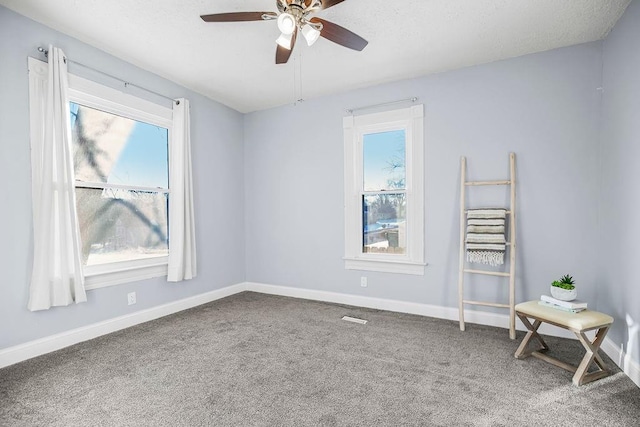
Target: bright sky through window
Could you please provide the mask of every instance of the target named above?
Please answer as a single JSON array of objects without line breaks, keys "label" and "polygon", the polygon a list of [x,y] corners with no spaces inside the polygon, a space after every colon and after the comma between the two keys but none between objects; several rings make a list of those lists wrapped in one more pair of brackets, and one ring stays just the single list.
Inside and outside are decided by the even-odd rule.
[{"label": "bright sky through window", "polygon": [[[98,134],[94,139],[95,148],[97,152],[107,156],[110,160],[109,164],[103,164],[107,177],[106,182],[112,184],[133,185],[141,187],[162,188],[168,188],[168,170],[166,166],[168,157],[168,130],[158,126],[125,118],[119,117],[121,142],[114,139],[101,139]],[[83,109],[92,113],[95,118],[91,124],[101,124],[106,127],[108,122],[113,128],[113,122],[114,115],[87,108],[74,103],[70,103],[72,130],[76,124],[76,118],[79,110]],[[79,178],[83,179],[83,169],[79,172]],[[84,180],[96,180],[88,176]],[[114,145],[120,145],[117,149]]]},{"label": "bright sky through window", "polygon": [[405,183],[405,129],[385,132],[365,134],[363,138],[363,165],[364,171],[363,175],[365,191],[377,191],[404,188]]}]

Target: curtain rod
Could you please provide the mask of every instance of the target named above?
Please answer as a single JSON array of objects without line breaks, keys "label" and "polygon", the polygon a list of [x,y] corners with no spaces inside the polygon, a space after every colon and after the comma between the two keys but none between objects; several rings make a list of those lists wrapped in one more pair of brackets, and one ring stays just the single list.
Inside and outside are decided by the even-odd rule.
[{"label": "curtain rod", "polygon": [[418,99],[418,97],[413,97],[409,98],[403,99],[400,100],[382,103],[375,104],[348,109],[345,111],[350,114],[351,114],[355,111],[363,110],[378,107],[397,104],[399,103],[410,102],[415,103]]},{"label": "curtain rod", "polygon": [[[180,101],[161,94],[146,88],[124,80],[120,78],[107,73],[84,64],[67,58],[65,58],[68,62],[76,65],[90,70],[97,73],[101,74],[110,78],[121,82],[124,84],[125,88],[131,86],[136,88],[147,92],[176,103],[176,105],[180,105]],[[48,51],[42,47],[38,47],[37,50],[42,53],[46,56],[48,56]]]}]

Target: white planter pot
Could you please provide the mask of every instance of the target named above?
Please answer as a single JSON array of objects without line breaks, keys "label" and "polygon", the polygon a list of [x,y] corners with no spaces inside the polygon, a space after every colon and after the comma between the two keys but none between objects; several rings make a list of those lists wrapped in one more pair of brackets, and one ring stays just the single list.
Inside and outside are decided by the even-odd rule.
[{"label": "white planter pot", "polygon": [[559,300],[566,301],[571,301],[577,298],[577,289],[569,290],[553,286],[551,285],[550,290],[552,297],[553,297]]}]

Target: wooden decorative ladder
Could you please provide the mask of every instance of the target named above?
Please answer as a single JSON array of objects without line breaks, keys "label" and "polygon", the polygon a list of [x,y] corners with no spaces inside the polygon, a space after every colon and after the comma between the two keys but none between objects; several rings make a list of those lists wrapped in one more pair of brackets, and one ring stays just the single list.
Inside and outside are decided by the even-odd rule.
[{"label": "wooden decorative ladder", "polygon": [[[509,309],[509,335],[511,339],[515,339],[515,274],[516,252],[516,184],[515,153],[510,153],[510,179],[503,181],[467,181],[466,172],[466,157],[461,157],[460,220],[460,249],[458,290],[459,294],[459,319],[461,332],[465,330],[464,305],[477,305]],[[470,269],[466,268],[465,255],[466,219],[466,186],[493,186],[495,185],[510,185],[510,207],[507,211],[509,229],[508,233],[509,238],[506,244],[509,255],[509,272]],[[465,274],[477,274],[509,278],[509,304],[467,300],[464,299],[464,280]]]}]

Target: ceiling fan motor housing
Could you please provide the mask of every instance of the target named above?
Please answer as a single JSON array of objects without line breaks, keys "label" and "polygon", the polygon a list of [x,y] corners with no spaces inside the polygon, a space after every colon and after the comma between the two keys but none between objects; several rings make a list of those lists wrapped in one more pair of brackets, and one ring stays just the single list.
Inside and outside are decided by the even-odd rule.
[{"label": "ceiling fan motor housing", "polygon": [[[319,0],[315,0],[306,5],[306,0],[293,0],[281,9],[281,14],[287,14],[291,16],[295,22],[297,28],[301,30],[304,25],[308,24],[318,30],[321,30],[321,25],[319,26],[316,24],[312,23],[307,20],[307,16],[311,13],[321,8],[323,3]],[[287,0],[280,0],[286,3]]]}]

